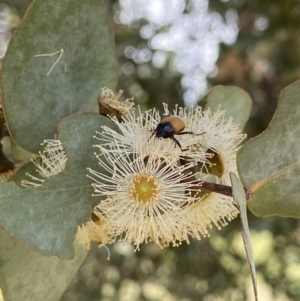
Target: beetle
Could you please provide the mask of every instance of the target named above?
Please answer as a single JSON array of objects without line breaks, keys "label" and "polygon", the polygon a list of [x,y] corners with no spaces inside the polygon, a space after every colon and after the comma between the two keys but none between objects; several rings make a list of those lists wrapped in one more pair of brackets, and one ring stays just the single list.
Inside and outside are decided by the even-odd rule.
[{"label": "beetle", "polygon": [[184,121],[180,118],[176,116],[172,115],[168,114],[170,115],[163,116],[160,121],[156,128],[157,129],[151,130],[153,132],[150,138],[151,139],[155,134],[155,137],[160,138],[168,138],[172,139],[175,143],[175,148],[177,144],[182,150],[182,149],[181,145],[178,140],[173,136],[176,135],[184,135],[186,134],[201,135],[206,133],[196,134],[190,131],[181,132],[185,129],[185,125]]}]

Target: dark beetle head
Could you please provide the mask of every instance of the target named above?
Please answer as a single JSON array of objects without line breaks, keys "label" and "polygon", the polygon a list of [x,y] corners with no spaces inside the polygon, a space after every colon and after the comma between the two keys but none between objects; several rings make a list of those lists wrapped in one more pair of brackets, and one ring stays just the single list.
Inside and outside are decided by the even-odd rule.
[{"label": "dark beetle head", "polygon": [[169,122],[162,122],[164,123],[159,123],[155,131],[155,136],[157,137],[168,138],[174,135],[174,129],[171,123]]}]

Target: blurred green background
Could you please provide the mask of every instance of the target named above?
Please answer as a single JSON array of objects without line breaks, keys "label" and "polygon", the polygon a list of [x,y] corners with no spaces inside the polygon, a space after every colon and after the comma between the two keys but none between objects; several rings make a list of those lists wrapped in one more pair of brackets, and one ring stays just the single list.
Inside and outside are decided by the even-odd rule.
[{"label": "blurred green background", "polygon": [[[190,106],[201,100],[211,86],[219,84],[239,86],[247,91],[253,99],[253,107],[251,117],[245,128],[248,137],[256,136],[266,128],[274,113],[280,91],[287,85],[300,78],[300,2],[296,0],[277,1],[239,0],[128,0],[110,1],[106,3],[115,33],[119,66],[119,88],[124,89],[127,97],[135,96],[135,100],[143,109],[156,107],[162,110],[162,102],[168,103],[170,108],[177,104]],[[133,247],[119,243],[108,247],[111,260],[107,260],[108,250],[95,245],[62,300],[67,301],[133,301],[138,300],[179,301],[227,301],[254,300],[250,273],[242,243],[240,220],[236,219],[220,231],[212,228],[211,237],[198,241],[192,240],[190,245],[184,244],[177,248],[162,249],[152,243],[143,246],[139,252],[134,252]],[[260,300],[269,301],[300,300],[300,223],[294,219],[270,218],[260,219],[248,214],[258,278]],[[30,2],[29,0],[0,0],[0,57],[4,55],[8,41]]]}]

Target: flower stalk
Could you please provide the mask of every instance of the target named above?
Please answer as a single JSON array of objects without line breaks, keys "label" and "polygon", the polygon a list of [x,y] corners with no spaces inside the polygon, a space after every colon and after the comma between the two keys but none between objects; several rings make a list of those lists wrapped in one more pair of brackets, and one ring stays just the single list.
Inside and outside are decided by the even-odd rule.
[{"label": "flower stalk", "polygon": [[[195,186],[195,189],[204,190],[221,194],[227,196],[233,197],[232,188],[231,186],[215,183],[208,182],[204,181],[199,181],[197,186]],[[248,189],[244,187],[244,188],[246,195],[247,200],[249,200],[251,198],[252,192],[248,190]]]}]

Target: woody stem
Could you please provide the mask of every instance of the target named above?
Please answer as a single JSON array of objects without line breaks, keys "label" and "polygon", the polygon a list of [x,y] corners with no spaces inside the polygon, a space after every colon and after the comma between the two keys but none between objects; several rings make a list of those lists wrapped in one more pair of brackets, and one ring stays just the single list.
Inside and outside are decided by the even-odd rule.
[{"label": "woody stem", "polygon": [[[231,186],[224,185],[220,184],[207,182],[203,181],[199,181],[199,189],[203,189],[212,192],[214,192],[228,196],[233,197],[232,188]],[[244,188],[246,195],[247,200],[249,200],[251,196],[251,191],[250,191],[245,188]]]}]

